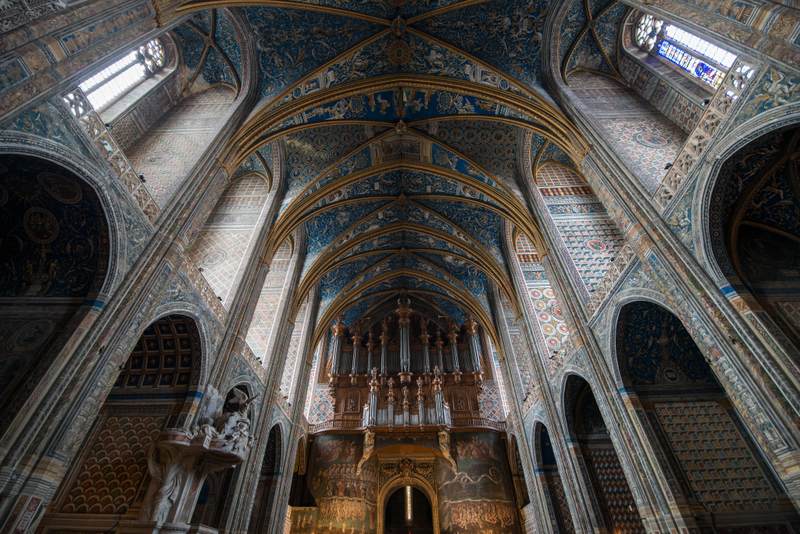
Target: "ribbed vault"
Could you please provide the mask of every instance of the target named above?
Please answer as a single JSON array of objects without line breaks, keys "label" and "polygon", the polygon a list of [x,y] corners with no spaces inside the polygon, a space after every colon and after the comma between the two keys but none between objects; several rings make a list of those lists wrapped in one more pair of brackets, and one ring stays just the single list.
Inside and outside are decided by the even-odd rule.
[{"label": "ribbed vault", "polygon": [[259,102],[226,147],[222,162],[233,173],[267,145],[283,144],[285,196],[271,230],[263,260],[268,264],[281,243],[298,231],[306,232],[303,272],[292,305],[292,314],[313,288],[320,286],[317,340],[336,317],[349,324],[390,309],[401,295],[432,316],[461,324],[468,316],[477,319],[494,338],[489,295],[495,288],[515,303],[501,238],[505,223],[527,234],[542,253],[547,253],[537,222],[532,218],[516,174],[522,149],[532,150],[526,139],[571,163],[580,162],[589,148],[580,134],[539,86],[541,30],[549,3],[531,0],[489,1],[260,1],[202,0],[185,3],[183,13],[222,7],[241,10],[252,28],[260,65]]}]

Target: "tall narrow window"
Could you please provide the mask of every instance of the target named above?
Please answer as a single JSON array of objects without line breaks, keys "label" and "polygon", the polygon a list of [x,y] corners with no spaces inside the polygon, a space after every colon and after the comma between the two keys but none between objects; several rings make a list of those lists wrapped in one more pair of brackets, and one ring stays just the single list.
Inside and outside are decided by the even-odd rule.
[{"label": "tall narrow window", "polygon": [[127,54],[122,58],[83,82],[79,86],[95,110],[99,112],[105,109],[137,85],[163,68],[165,64],[165,54],[163,45],[159,39],[153,39]]},{"label": "tall narrow window", "polygon": [[658,19],[648,14],[644,14],[639,18],[634,36],[637,46],[647,52],[652,53],[666,61],[680,68],[686,74],[705,83],[715,89],[718,88],[735,59],[735,55],[689,32]]}]

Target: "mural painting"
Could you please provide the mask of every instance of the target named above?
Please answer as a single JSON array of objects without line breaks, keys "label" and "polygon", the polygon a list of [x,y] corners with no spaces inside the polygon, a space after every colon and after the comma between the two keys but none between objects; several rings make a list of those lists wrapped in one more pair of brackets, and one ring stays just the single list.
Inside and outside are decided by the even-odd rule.
[{"label": "mural painting", "polygon": [[513,498],[513,486],[506,456],[506,448],[499,434],[487,432],[465,432],[451,434],[451,450],[458,469],[454,470],[444,462],[437,462],[436,479],[440,505],[441,527],[443,534],[462,534],[478,532],[489,534],[514,533],[518,531],[517,511]]}]

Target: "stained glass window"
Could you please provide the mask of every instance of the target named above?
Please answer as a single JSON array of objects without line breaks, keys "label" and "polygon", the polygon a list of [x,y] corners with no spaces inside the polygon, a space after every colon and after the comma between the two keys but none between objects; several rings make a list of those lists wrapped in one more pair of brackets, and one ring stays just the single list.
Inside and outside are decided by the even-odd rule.
[{"label": "stained glass window", "polygon": [[689,75],[700,80],[716,89],[720,85],[728,70],[736,59],[735,55],[689,32],[647,14],[642,14],[639,19],[636,28],[634,38],[638,47],[648,52],[654,51],[656,55],[678,66]]},{"label": "stained glass window", "polygon": [[165,64],[165,52],[162,44],[158,39],[154,39],[130,52],[122,58],[83,82],[79,86],[96,111],[102,111],[146,78],[159,71]]}]

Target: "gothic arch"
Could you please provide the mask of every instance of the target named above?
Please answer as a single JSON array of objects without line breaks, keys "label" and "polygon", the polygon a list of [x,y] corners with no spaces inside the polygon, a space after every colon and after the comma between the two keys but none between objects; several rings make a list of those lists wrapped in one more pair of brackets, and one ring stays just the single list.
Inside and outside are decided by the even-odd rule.
[{"label": "gothic arch", "polygon": [[[171,302],[156,306],[148,315],[153,318],[139,324],[133,339],[138,339],[149,325],[165,317],[172,315],[179,315],[187,317],[193,321],[199,333],[201,351],[198,355],[199,375],[195,384],[196,390],[201,390],[209,381],[217,340],[217,334],[214,330],[214,322],[200,306],[185,302]],[[135,344],[129,341],[120,346],[121,350],[130,351]]]},{"label": "gothic arch", "polygon": [[[7,351],[0,374],[3,410],[0,414],[0,426],[9,439],[19,430],[22,399],[36,398],[35,391],[56,379],[59,373],[50,373],[50,369],[72,368],[64,349],[79,345],[87,330],[102,310],[115,277],[113,273],[122,235],[110,235],[113,213],[106,210],[113,204],[105,192],[105,184],[92,172],[86,173],[62,151],[44,158],[38,149],[18,150],[4,145],[0,150],[0,203],[3,230],[0,293],[2,300],[0,338]],[[35,406],[28,406],[23,418],[32,412]]]},{"label": "gothic arch", "polygon": [[536,420],[534,424],[532,434],[532,441],[534,448],[535,469],[546,498],[547,511],[555,521],[559,532],[566,534],[574,532],[572,515],[567,498],[558,460],[555,455],[547,428],[544,422]]},{"label": "gothic arch", "polygon": [[277,491],[280,487],[279,478],[282,470],[285,447],[283,442],[287,439],[281,423],[274,423],[269,431],[263,459],[260,468],[254,503],[247,529],[252,534],[267,532],[281,522],[282,518],[273,511],[277,505],[278,495]]},{"label": "gothic arch", "polygon": [[[780,149],[778,155],[769,156],[770,143],[791,143],[785,139],[800,129],[800,104],[796,103],[775,108],[739,126],[717,145],[707,159],[714,162],[699,182],[693,200],[696,251],[715,283],[744,319],[755,326],[755,335],[773,352],[782,355],[779,365],[787,367],[786,372],[794,375],[799,361],[793,357],[800,345],[800,327],[791,312],[792,301],[780,302],[781,294],[790,294],[793,283],[791,277],[781,273],[781,257],[773,253],[760,253],[756,261],[736,251],[747,235],[759,235],[758,242],[779,239],[785,244],[797,241],[797,232],[763,218],[768,211],[756,208],[755,198],[760,195],[759,203],[767,202],[779,217],[780,210],[770,196],[781,195],[783,204],[798,196],[792,193],[790,178],[783,186],[761,183],[764,179],[780,181],[780,174],[791,174],[791,163],[784,163],[784,170],[771,168],[766,160],[778,158],[785,149]],[[769,252],[793,247],[772,245]],[[749,206],[739,206],[746,196],[750,197]],[[732,205],[736,213],[725,215]],[[770,273],[766,276],[756,274],[759,270]],[[751,167],[757,168],[744,168],[744,161]],[[738,186],[739,192],[729,191]],[[768,193],[768,185],[775,193]]]},{"label": "gothic arch", "polygon": [[85,521],[109,528],[124,517],[135,518],[132,514],[143,501],[148,480],[148,455],[164,429],[181,427],[186,423],[195,400],[194,394],[200,373],[201,338],[195,321],[188,316],[172,314],[162,317],[150,323],[143,331],[116,378],[91,431],[87,435],[73,467],[62,482],[55,499],[50,504],[44,524],[55,530],[74,523],[76,514],[84,514]]},{"label": "gothic arch", "polygon": [[570,440],[574,441],[582,468],[579,474],[598,506],[599,515],[608,529],[624,529],[628,532],[645,532],[636,502],[614,444],[611,439],[611,434],[591,385],[588,381],[576,374],[571,374],[565,378],[563,394],[563,407],[566,426]]},{"label": "gothic arch", "polygon": [[[637,414],[651,439],[651,444],[677,502],[698,525],[712,524],[717,527],[749,525],[754,528],[782,528],[796,520],[797,515],[784,491],[765,462],[762,454],[743,425],[706,359],[679,318],[661,305],[644,300],[632,300],[621,307],[613,335],[619,339],[616,358],[627,394],[636,398]],[[707,492],[706,479],[714,476],[714,492]],[[730,462],[735,462],[736,469],[726,469]],[[701,465],[696,458],[707,458]],[[741,500],[742,491],[748,496]]]},{"label": "gothic arch", "polygon": [[99,199],[108,229],[109,262],[106,279],[99,291],[99,295],[108,295],[120,282],[128,263],[134,258],[129,258],[130,239],[123,220],[123,211],[137,209],[132,203],[120,202],[122,195],[109,184],[109,174],[97,165],[98,161],[93,161],[63,145],[37,135],[19,133],[5,130],[0,136],[0,156],[27,156],[47,161],[64,168],[88,184]]},{"label": "gothic arch", "polygon": [[408,475],[399,475],[385,482],[380,488],[377,499],[378,515],[376,534],[384,534],[384,511],[388,498],[399,488],[410,485],[422,491],[426,496],[431,504],[433,519],[433,530],[434,534],[440,534],[440,524],[438,494],[432,485],[424,478],[410,472]]},{"label": "gothic arch", "polygon": [[723,138],[715,142],[708,152],[706,159],[707,163],[698,174],[697,182],[692,199],[693,214],[692,219],[692,227],[697,229],[695,241],[697,253],[701,262],[706,266],[712,278],[719,287],[729,285],[714,251],[710,225],[711,202],[716,188],[722,179],[721,172],[725,163],[752,142],[768,134],[800,124],[800,103],[791,103],[770,109],[738,125]]}]

